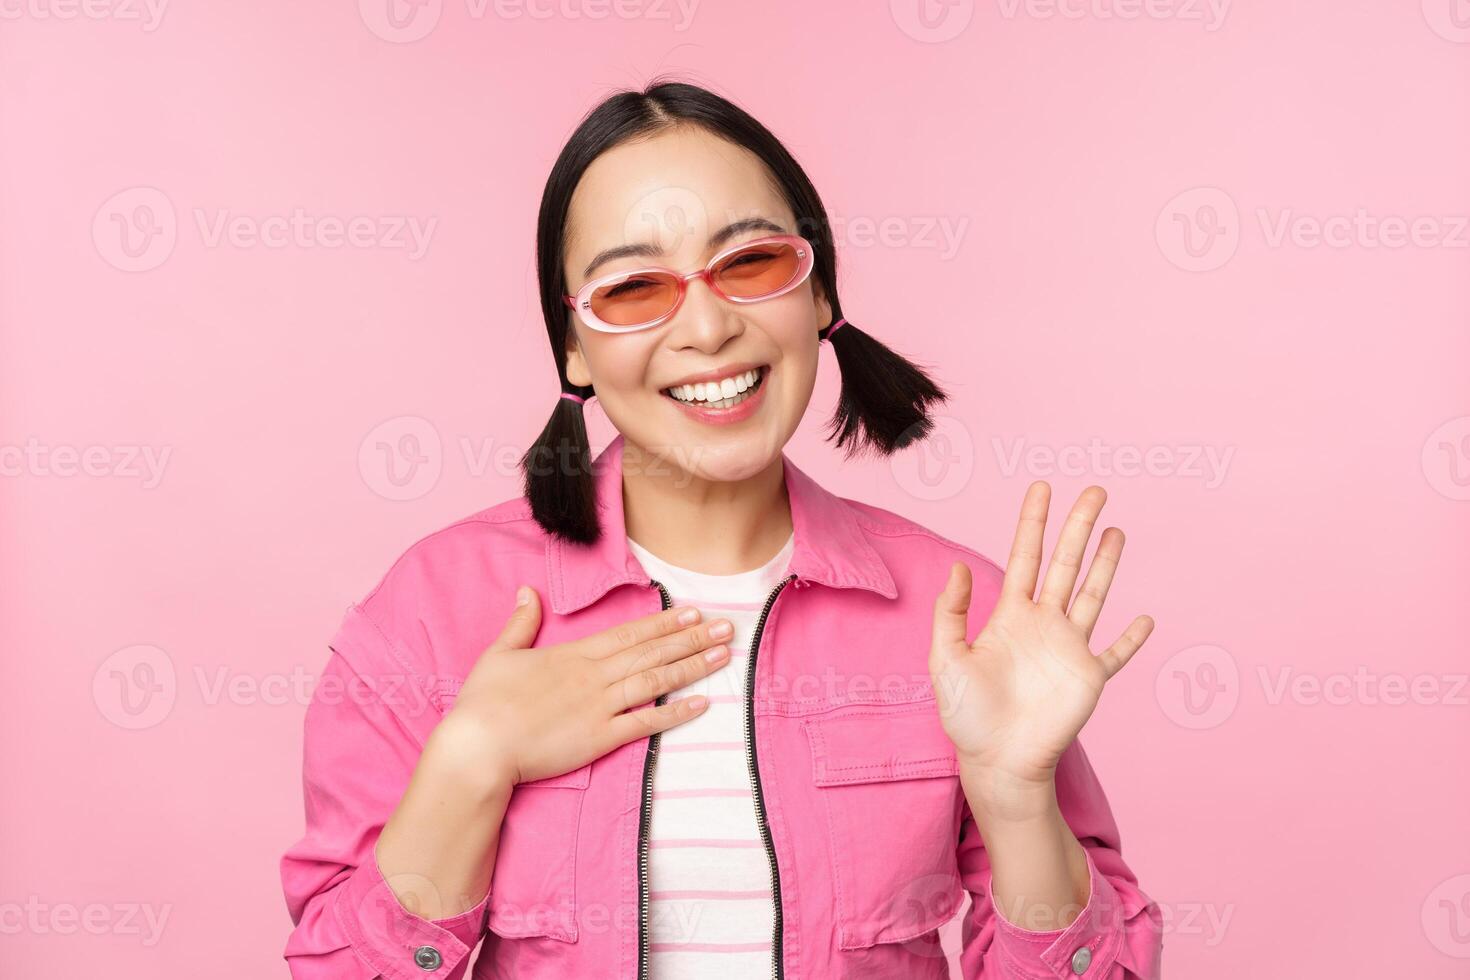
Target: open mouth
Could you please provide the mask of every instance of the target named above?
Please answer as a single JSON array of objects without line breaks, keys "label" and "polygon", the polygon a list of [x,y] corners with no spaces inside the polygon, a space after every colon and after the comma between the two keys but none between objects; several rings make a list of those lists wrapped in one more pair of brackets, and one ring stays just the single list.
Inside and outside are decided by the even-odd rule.
[{"label": "open mouth", "polygon": [[769,365],[762,365],[758,368],[715,382],[695,384],[663,389],[662,394],[683,404],[709,409],[727,409],[738,405],[752,397],[760,388],[769,372]]}]

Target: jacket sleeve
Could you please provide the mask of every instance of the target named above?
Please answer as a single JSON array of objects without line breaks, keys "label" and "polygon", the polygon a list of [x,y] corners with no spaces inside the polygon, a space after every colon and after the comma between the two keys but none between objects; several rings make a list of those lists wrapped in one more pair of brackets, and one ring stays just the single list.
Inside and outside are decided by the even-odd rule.
[{"label": "jacket sleeve", "polygon": [[426,920],[401,904],[379,870],[374,850],[379,833],[399,801],[438,714],[419,675],[405,667],[390,642],[361,608],[353,605],[332,645],[332,653],[305,711],[303,779],[306,833],[283,854],[279,870],[293,927],[283,952],[294,980],[457,980],[466,974],[469,956],[484,930],[489,895],[472,908],[449,918]]},{"label": "jacket sleeve", "polygon": [[972,901],[962,928],[961,973],[968,980],[1156,980],[1161,976],[1162,918],[1160,907],[1138,888],[1136,877],[1121,857],[1119,833],[1102,788],[1077,739],[1058,764],[1056,779],[1058,803],[1064,819],[1085,850],[1091,883],[1089,900],[1075,920],[1065,929],[1038,931],[1023,929],[1006,920],[997,910],[991,888],[990,863],[970,809],[965,805],[958,855],[961,877]]}]

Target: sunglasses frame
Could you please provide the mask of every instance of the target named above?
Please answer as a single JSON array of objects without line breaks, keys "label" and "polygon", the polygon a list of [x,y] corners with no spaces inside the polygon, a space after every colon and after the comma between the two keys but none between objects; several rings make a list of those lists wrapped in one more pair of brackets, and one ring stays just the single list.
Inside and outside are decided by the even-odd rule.
[{"label": "sunglasses frame", "polygon": [[[756,303],[775,298],[797,288],[809,278],[814,266],[814,248],[808,240],[798,235],[776,234],[741,242],[716,254],[701,269],[686,274],[666,267],[652,266],[612,273],[592,280],[582,286],[575,295],[564,294],[563,299],[589,328],[607,333],[627,333],[653,328],[672,318],[680,308],[686,296],[689,282],[697,278],[703,279],[714,293],[729,302],[740,304]],[[757,297],[736,297],[725,294],[714,282],[713,271],[717,265],[734,254],[754,246],[780,242],[796,248],[798,264],[796,273],[788,283],[776,291]],[[591,310],[591,297],[597,289],[639,275],[649,273],[664,273],[673,276],[677,283],[677,294],[671,309],[656,319],[641,324],[625,325],[610,324],[602,320]]]}]

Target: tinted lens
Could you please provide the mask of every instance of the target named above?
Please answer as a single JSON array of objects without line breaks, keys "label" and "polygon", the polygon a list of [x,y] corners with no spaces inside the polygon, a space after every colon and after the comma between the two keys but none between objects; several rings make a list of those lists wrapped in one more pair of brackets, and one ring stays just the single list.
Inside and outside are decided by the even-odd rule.
[{"label": "tinted lens", "polygon": [[603,321],[618,326],[630,326],[649,322],[663,316],[673,307],[678,291],[677,282],[673,276],[665,273],[639,273],[631,277],[600,288],[594,291],[590,300],[591,309]]},{"label": "tinted lens", "polygon": [[766,243],[751,246],[727,257],[714,272],[714,278],[723,292],[732,297],[757,298],[777,291],[790,283],[795,276],[800,265],[797,250],[788,243]]}]

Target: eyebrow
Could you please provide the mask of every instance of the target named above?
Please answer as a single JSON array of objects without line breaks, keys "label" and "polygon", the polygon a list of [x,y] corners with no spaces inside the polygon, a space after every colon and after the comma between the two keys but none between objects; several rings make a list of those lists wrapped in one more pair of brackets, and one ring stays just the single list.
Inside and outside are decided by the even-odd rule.
[{"label": "eyebrow", "polygon": [[[785,229],[769,219],[757,216],[732,222],[709,237],[708,245],[709,249],[717,249],[741,232],[752,230],[762,230],[785,235]],[[629,256],[656,257],[664,254],[662,249],[651,243],[642,242],[613,247],[598,253],[583,271],[584,278],[590,277],[595,269],[609,261]]]}]

